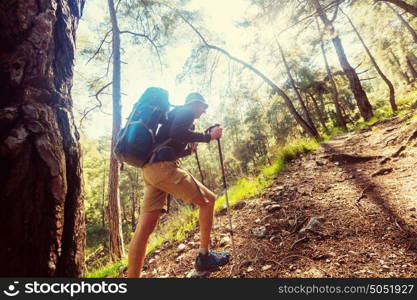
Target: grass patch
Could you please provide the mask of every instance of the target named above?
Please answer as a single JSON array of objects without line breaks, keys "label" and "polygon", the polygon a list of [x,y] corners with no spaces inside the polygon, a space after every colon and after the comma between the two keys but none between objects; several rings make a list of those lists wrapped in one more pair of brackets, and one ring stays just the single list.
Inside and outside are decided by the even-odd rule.
[{"label": "grass patch", "polygon": [[110,263],[107,265],[99,269],[90,272],[86,274],[85,278],[103,278],[111,276],[116,276],[121,273],[123,269],[127,266],[127,258],[123,258],[122,260],[116,262]]},{"label": "grass patch", "polygon": [[[283,147],[276,150],[273,155],[273,164],[262,168],[258,176],[250,178],[244,178],[239,180],[228,189],[229,204],[232,206],[239,201],[245,199],[253,197],[259,194],[265,187],[270,186],[277,175],[285,169],[287,162],[288,162],[304,153],[311,151],[316,150],[319,145],[319,143],[311,139],[297,139],[289,142]],[[216,211],[226,208],[226,203],[225,194],[217,199],[215,206]]]}]

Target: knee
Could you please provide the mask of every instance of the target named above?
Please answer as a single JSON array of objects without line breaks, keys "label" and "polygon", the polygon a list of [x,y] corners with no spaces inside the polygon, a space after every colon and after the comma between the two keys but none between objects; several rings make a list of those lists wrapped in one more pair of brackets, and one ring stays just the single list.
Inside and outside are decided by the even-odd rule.
[{"label": "knee", "polygon": [[215,202],[217,198],[215,194],[211,194],[208,196],[209,204],[213,206],[214,206]]},{"label": "knee", "polygon": [[204,197],[202,196],[197,197],[193,202],[199,206],[201,208],[213,208],[215,203],[216,198],[214,194],[210,195],[205,195]]}]

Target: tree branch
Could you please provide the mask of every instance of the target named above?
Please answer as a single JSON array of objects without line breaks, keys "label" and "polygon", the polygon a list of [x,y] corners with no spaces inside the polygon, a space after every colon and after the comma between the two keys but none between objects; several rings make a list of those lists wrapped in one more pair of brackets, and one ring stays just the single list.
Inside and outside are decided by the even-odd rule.
[{"label": "tree branch", "polygon": [[110,69],[111,60],[113,56],[114,52],[114,50],[112,47],[112,51],[110,56],[109,56],[107,65],[106,74],[105,76],[107,77]]},{"label": "tree branch", "polygon": [[374,77],[372,77],[361,79],[359,80],[362,81],[371,80],[377,78],[375,75]]},{"label": "tree branch", "polygon": [[355,70],[359,68],[362,64],[364,61],[363,59],[357,66],[353,68]]},{"label": "tree branch", "polygon": [[110,68],[111,60],[113,56],[114,50],[113,52],[113,48],[112,47],[112,51],[109,57],[108,58],[107,66],[105,75],[102,76],[97,79],[100,80],[104,78],[108,77],[109,72]]},{"label": "tree branch", "polygon": [[414,6],[409,4],[404,1],[400,0],[373,0],[376,2],[388,2],[393,4],[403,9],[407,12],[415,16],[417,16],[417,7]]},{"label": "tree branch", "polygon": [[116,14],[119,8],[119,6],[122,0],[118,0],[118,2],[117,2],[115,10],[116,12]]},{"label": "tree branch", "polygon": [[158,45],[156,45],[153,39],[148,36],[149,35],[134,32],[127,30],[123,30],[125,31],[120,31],[120,34],[129,34],[137,37],[141,37],[144,38],[150,42],[154,48],[157,54],[161,69],[161,73],[162,71],[162,62],[160,54],[158,47]]},{"label": "tree branch", "polygon": [[[319,15],[319,11],[318,13],[317,11],[313,13],[290,25],[282,30],[277,34],[278,36],[285,32],[286,31],[299,24],[300,23],[304,22],[304,21],[309,19],[312,17],[316,17],[314,16]],[[339,4],[339,1],[335,2],[337,3],[331,3],[329,4],[321,10],[325,11],[334,7],[334,6]]]},{"label": "tree branch", "polygon": [[319,135],[316,129],[312,128],[308,122],[302,118],[302,117],[297,111],[288,95],[263,73],[253,66],[238,58],[232,55],[224,49],[208,43],[201,33],[180,13],[165,3],[159,3],[175,11],[178,15],[185,23],[189,25],[192,30],[198,35],[204,44],[208,49],[212,49],[217,51],[221,53],[231,60],[238,63],[246,68],[250,70],[263,80],[273,90],[273,94],[277,94],[281,96],[290,112],[293,116],[297,122],[304,130],[304,131],[317,140],[319,139]]},{"label": "tree branch", "polygon": [[99,95],[108,87],[114,82],[109,82],[97,91],[95,95],[89,97],[95,97],[98,103],[98,104],[89,109],[85,111],[84,110],[83,116],[80,121],[80,128],[81,126],[83,121],[87,116],[89,113],[98,108],[100,108],[101,110],[102,104],[102,103],[100,99],[99,100]]},{"label": "tree branch", "polygon": [[337,3],[336,6],[334,13],[331,19],[330,20],[330,21],[332,24],[335,20],[336,19],[339,7],[339,3]]},{"label": "tree branch", "polygon": [[366,69],[366,70],[359,72],[357,72],[357,75],[359,75],[367,72],[371,70],[370,69]]},{"label": "tree branch", "polygon": [[314,23],[314,20],[308,20],[310,21],[306,23],[304,27],[295,34],[296,38],[298,39],[301,34],[312,24],[313,21]]},{"label": "tree branch", "polygon": [[109,34],[113,31],[112,30],[111,28],[105,35],[103,39],[102,39],[98,48],[91,58],[87,61],[87,65],[92,59],[94,59],[100,51]]}]

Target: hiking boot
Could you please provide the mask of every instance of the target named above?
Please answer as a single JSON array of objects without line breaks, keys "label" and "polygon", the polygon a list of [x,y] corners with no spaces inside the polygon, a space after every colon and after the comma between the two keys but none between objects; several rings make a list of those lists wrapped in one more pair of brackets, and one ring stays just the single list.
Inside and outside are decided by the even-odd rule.
[{"label": "hiking boot", "polygon": [[228,252],[221,252],[209,251],[208,253],[204,255],[200,253],[197,257],[195,263],[195,269],[198,271],[212,271],[217,270],[219,266],[223,266],[229,262],[229,258],[230,256]]}]

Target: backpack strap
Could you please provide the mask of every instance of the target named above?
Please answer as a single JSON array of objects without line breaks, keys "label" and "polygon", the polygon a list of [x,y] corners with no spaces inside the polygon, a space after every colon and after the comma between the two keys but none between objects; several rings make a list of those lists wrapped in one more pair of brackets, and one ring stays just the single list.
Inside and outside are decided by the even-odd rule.
[{"label": "backpack strap", "polygon": [[[137,121],[132,121],[133,116],[136,109],[134,108],[129,116],[128,120],[126,123],[122,134],[118,140],[119,141],[123,140],[127,132],[129,125],[134,124],[140,124],[142,125],[148,130],[152,137],[153,143],[155,143],[155,134],[152,129],[150,129],[146,123],[141,119],[140,119]],[[153,110],[154,111],[158,110],[161,111],[163,110],[158,107],[154,106],[152,106]]]},{"label": "backpack strap", "polygon": [[129,122],[126,126],[130,125],[131,124],[140,124],[144,126],[149,132],[151,134],[153,143],[155,143],[155,134],[152,129],[149,128],[147,124],[140,119],[141,120]]},{"label": "backpack strap", "polygon": [[164,142],[160,144],[152,150],[150,158],[148,163],[150,164],[154,162],[155,158],[159,151],[172,141],[172,138],[168,138],[168,139],[164,141]]}]

